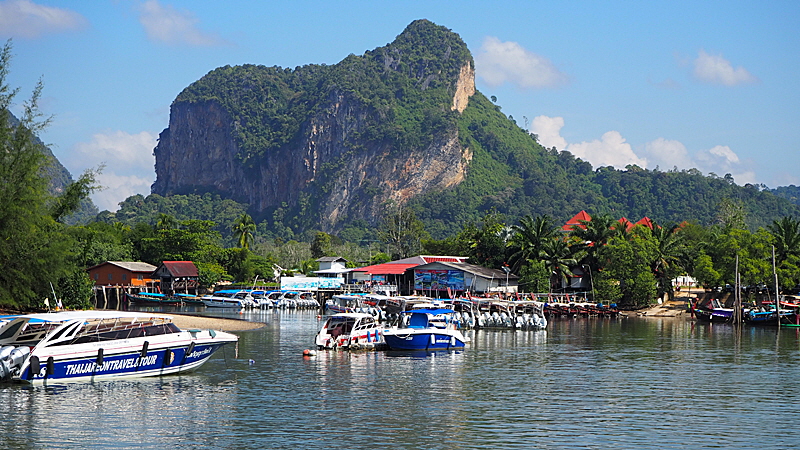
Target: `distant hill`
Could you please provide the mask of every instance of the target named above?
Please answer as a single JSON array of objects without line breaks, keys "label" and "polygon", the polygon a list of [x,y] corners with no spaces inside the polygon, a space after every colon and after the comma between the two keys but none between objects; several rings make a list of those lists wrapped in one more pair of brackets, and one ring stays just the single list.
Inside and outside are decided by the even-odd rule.
[{"label": "distant hill", "polygon": [[771,190],[772,193],[779,197],[784,198],[797,205],[800,205],[800,187],[794,185],[785,186],[776,188]]},{"label": "distant hill", "polygon": [[[562,222],[581,210],[637,220],[645,215],[658,222],[693,220],[703,224],[713,223],[723,201],[741,204],[749,227],[763,226],[784,215],[800,216],[800,206],[757,186],[736,186],[731,177],[706,177],[696,170],[660,172],[631,166],[624,170],[592,166],[567,152],[545,148],[475,88],[473,57],[457,33],[424,19],[412,22],[393,42],[360,55],[351,55],[335,65],[307,65],[293,69],[255,65],[216,68],[183,90],[172,104],[169,127],[162,132],[155,152],[157,177],[151,192],[163,196],[211,193],[249,206],[250,212],[276,234],[317,229],[335,233],[352,226],[375,226],[387,204],[412,207],[435,238],[450,235],[493,209],[504,214],[510,224],[525,214],[548,214]],[[128,207],[128,215],[139,215]]]},{"label": "distant hill", "polygon": [[[60,162],[55,156],[49,147],[44,144],[37,136],[36,140],[45,155],[46,163],[43,169],[44,175],[48,180],[48,190],[53,195],[60,195],[66,186],[74,182],[71,174]],[[80,209],[70,216],[66,218],[65,223],[70,224],[85,223],[91,220],[98,214],[98,210],[91,200],[87,198],[81,202]],[[10,125],[17,126],[20,122],[13,114],[9,112]]]}]

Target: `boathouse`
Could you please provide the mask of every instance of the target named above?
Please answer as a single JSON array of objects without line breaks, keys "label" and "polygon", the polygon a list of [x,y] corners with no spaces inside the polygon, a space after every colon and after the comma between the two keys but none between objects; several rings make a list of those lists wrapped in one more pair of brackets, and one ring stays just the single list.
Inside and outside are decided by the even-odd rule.
[{"label": "boathouse", "polygon": [[467,292],[485,294],[491,293],[512,294],[518,291],[518,276],[507,271],[487,268],[462,262],[449,262],[437,261],[415,267],[411,271],[413,275],[413,289],[419,293],[439,297],[452,296]]},{"label": "boathouse", "polygon": [[384,283],[402,285],[407,270],[422,265],[434,262],[465,262],[469,257],[455,256],[447,256],[420,255],[379,264],[352,269],[351,274],[351,282],[356,283],[362,283],[366,282],[375,283]]},{"label": "boathouse", "polygon": [[88,274],[95,284],[95,286],[116,286],[145,288],[152,285],[157,281],[152,275],[156,268],[156,266],[143,262],[113,261],[106,261],[106,262],[96,265],[87,269]]},{"label": "boathouse", "polygon": [[315,260],[319,263],[319,270],[313,272],[320,277],[341,278],[352,269],[345,268],[348,262],[349,261],[342,257],[334,256],[332,257],[322,257]]},{"label": "boathouse", "polygon": [[168,294],[179,292],[186,293],[195,293],[199,285],[199,274],[196,266],[190,261],[163,261],[153,273],[153,277],[160,281],[160,292]]}]

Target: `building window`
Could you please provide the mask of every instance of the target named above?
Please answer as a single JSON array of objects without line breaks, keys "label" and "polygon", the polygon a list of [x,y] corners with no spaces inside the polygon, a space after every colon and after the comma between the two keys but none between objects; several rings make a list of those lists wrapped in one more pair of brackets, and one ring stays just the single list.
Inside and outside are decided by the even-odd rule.
[{"label": "building window", "polygon": [[97,273],[94,273],[94,278],[95,280],[99,280],[99,273],[95,272]]},{"label": "building window", "polygon": [[125,281],[127,280],[127,275],[128,274],[124,273],[122,275],[122,280]]},{"label": "building window", "polygon": [[112,280],[113,279],[113,275],[114,274],[110,273],[108,275],[108,280]]},{"label": "building window", "polygon": [[137,277],[138,280],[143,280],[143,275],[139,274]]}]

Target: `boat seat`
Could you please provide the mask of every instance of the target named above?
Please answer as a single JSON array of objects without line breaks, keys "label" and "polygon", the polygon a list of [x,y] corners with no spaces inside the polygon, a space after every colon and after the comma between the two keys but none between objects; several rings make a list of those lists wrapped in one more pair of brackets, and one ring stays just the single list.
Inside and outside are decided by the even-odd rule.
[{"label": "boat seat", "polygon": [[420,314],[412,314],[409,323],[408,328],[427,328],[428,324],[428,319],[426,315]]}]

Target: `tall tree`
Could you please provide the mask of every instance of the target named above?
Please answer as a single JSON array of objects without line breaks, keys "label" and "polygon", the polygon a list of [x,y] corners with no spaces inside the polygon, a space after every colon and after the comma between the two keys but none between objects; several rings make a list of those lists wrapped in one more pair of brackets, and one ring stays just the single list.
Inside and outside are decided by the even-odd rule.
[{"label": "tall tree", "polygon": [[320,231],[316,233],[314,238],[311,243],[311,253],[313,258],[319,258],[325,256],[332,256],[328,254],[331,252],[332,242],[332,238],[330,234]]},{"label": "tall tree", "polygon": [[485,215],[478,226],[474,224],[470,224],[464,229],[465,239],[469,246],[469,258],[471,262],[482,266],[496,269],[502,267],[506,261],[506,244],[507,228],[501,215],[495,211],[491,211]]},{"label": "tall tree", "polygon": [[579,263],[583,266],[587,266],[591,272],[590,277],[595,278],[599,270],[603,268],[604,262],[600,260],[600,255],[604,247],[613,236],[622,235],[616,228],[625,228],[624,224],[620,224],[608,215],[603,214],[594,216],[588,221],[584,220],[580,221],[580,225],[573,225],[570,236],[578,242],[575,249],[575,254],[581,257]]},{"label": "tall tree", "polygon": [[633,228],[627,240],[616,236],[602,249],[602,256],[613,262],[607,266],[598,278],[599,284],[605,287],[599,290],[605,290],[612,282],[619,287],[619,291],[612,294],[612,298],[617,295],[621,296],[620,301],[623,305],[630,307],[642,307],[651,304],[657,295],[657,285],[655,277],[652,271],[652,262],[655,258],[656,250],[656,245],[649,228],[641,225]]},{"label": "tall tree", "polygon": [[554,237],[545,241],[541,249],[540,257],[549,273],[551,278],[550,286],[551,290],[560,283],[563,287],[566,282],[566,277],[573,275],[571,269],[578,263],[573,256],[573,250],[569,245],[568,241],[562,237]]},{"label": "tall tree", "polygon": [[672,225],[667,227],[654,226],[652,230],[652,236],[656,243],[656,252],[654,261],[653,272],[658,283],[658,295],[660,296],[667,292],[671,299],[674,293],[672,287],[672,280],[683,272],[685,268],[681,264],[684,259],[685,250],[680,232],[680,228],[676,225]]},{"label": "tall tree", "polygon": [[510,243],[511,251],[512,252],[509,258],[511,265],[511,270],[516,273],[520,273],[522,267],[530,261],[539,261],[543,243],[553,238],[556,234],[556,228],[551,217],[547,215],[539,216],[532,218],[529,214],[520,219],[520,224],[513,227],[514,233]]},{"label": "tall tree", "polygon": [[[56,286],[62,278],[68,285],[72,279],[79,283],[85,282],[75,275],[83,270],[71,259],[70,250],[75,246],[72,240],[64,231],[64,226],[56,221],[75,210],[80,199],[88,193],[81,186],[68,188],[68,198],[53,198],[46,192],[47,181],[43,175],[46,163],[43,146],[35,136],[49,124],[49,119],[43,117],[37,106],[44,85],[38,82],[29,100],[23,103],[23,113],[19,121],[12,120],[10,109],[18,89],[11,89],[6,82],[11,58],[11,44],[9,40],[0,51],[0,268],[0,304],[8,306],[41,306],[40,300],[49,295],[51,282]],[[93,180],[89,173],[83,178],[82,185],[91,191]],[[85,295],[85,290],[77,289],[78,295]],[[78,298],[75,303],[79,304],[86,299]],[[65,299],[66,303],[72,303],[73,298]]]},{"label": "tall tree", "polygon": [[413,210],[409,208],[398,207],[389,209],[383,219],[378,232],[379,239],[387,245],[392,253],[393,259],[399,259],[404,258],[418,254],[422,246],[421,241],[428,237],[423,224],[416,216]]},{"label": "tall tree", "polygon": [[768,228],[773,238],[773,243],[775,247],[776,259],[776,263],[779,265],[784,262],[791,256],[800,257],[800,221],[792,217],[787,216],[774,221]]},{"label": "tall tree", "polygon": [[244,212],[237,220],[232,227],[234,237],[237,243],[240,248],[249,249],[254,240],[254,234],[257,228],[255,223],[250,215]]}]

